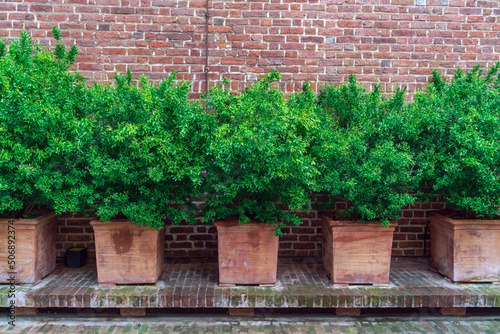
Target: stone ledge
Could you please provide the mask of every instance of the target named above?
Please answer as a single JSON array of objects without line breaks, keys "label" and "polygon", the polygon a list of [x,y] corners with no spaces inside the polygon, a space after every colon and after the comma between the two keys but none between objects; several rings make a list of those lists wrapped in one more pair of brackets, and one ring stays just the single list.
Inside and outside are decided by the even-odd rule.
[{"label": "stone ledge", "polygon": [[[22,285],[16,287],[16,307],[36,308],[58,307],[67,308],[311,308],[427,308],[500,307],[500,286],[492,284],[455,284],[448,282],[440,275],[430,271],[427,263],[392,263],[390,282],[387,287],[377,287],[366,285],[339,287],[331,285],[320,264],[279,264],[278,269],[278,278],[276,286],[270,287],[243,286],[229,287],[219,287],[217,283],[217,264],[204,263],[202,264],[167,264],[157,285],[119,285],[109,288],[98,287],[95,265],[88,265],[80,269],[69,268],[59,265],[55,271],[36,285]],[[0,307],[6,307],[9,301],[6,297],[8,286],[0,286]]]}]

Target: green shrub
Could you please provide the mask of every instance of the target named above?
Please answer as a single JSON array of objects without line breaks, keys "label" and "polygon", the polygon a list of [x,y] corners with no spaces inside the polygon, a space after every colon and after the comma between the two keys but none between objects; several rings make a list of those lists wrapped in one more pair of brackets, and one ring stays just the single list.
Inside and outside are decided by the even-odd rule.
[{"label": "green shrub", "polygon": [[499,216],[500,196],[500,85],[498,78],[498,71],[500,67],[500,62],[488,69],[486,73],[477,67],[465,74],[459,68],[450,83],[445,82],[437,72],[433,72],[433,80],[430,84],[427,91],[416,94],[415,101],[408,113],[408,121],[415,125],[413,130],[405,135],[417,157],[418,167],[415,179],[415,189],[426,198],[436,194],[444,199],[452,207],[462,212],[465,217],[493,218]]},{"label": "green shrub", "polygon": [[[35,207],[40,204],[52,208],[55,202],[61,203],[67,200],[53,190],[61,188],[65,171],[60,168],[63,161],[63,153],[73,152],[73,143],[71,139],[71,129],[77,118],[76,115],[81,111],[79,99],[85,89],[84,80],[80,75],[66,71],[74,62],[78,50],[74,47],[66,54],[64,44],[58,43],[53,52],[34,43],[24,31],[19,39],[13,40],[8,48],[0,41],[0,215],[11,217],[31,216]],[[56,40],[60,40],[59,31],[54,28],[53,33]]]},{"label": "green shrub", "polygon": [[297,225],[302,222],[297,213],[301,211],[308,211],[310,207],[310,191],[316,189],[317,168],[310,154],[311,147],[319,127],[318,119],[314,110],[314,94],[309,91],[295,96],[287,103],[282,92],[271,85],[273,81],[279,80],[280,74],[274,71],[239,94],[232,95],[221,86],[215,88],[211,91],[207,106],[212,109],[206,116],[211,118],[213,128],[207,129],[211,134],[207,148],[205,188],[204,223],[214,219],[236,219],[243,224],[251,220],[259,220],[269,224],[276,224],[276,235],[282,235],[281,229],[287,223]]},{"label": "green shrub", "polygon": [[343,201],[348,202],[348,209],[336,211],[336,219],[367,221],[380,220],[382,225],[387,225],[391,219],[398,219],[401,208],[415,201],[409,193],[412,173],[411,169],[414,163],[408,146],[401,140],[404,124],[402,116],[405,105],[404,98],[404,90],[398,90],[393,97],[387,98],[381,94],[377,85],[372,92],[367,93],[364,88],[356,83],[356,79],[352,74],[347,84],[336,87],[331,85],[324,88],[317,98],[321,108],[323,127],[321,144],[317,146],[315,154],[318,158],[321,175],[320,180],[321,189],[332,197],[332,202]]},{"label": "green shrub", "polygon": [[[95,214],[105,221],[114,218],[127,218],[138,224],[159,228],[163,225],[162,219],[167,218],[177,222],[184,218],[194,222],[197,209],[188,198],[201,197],[202,170],[206,135],[202,106],[188,103],[189,83],[175,84],[175,73],[155,87],[142,77],[139,86],[133,84],[131,74],[116,76],[117,85],[97,84],[89,88],[81,75],[67,71],[74,62],[78,50],[74,47],[66,54],[64,44],[57,44],[52,52],[34,44],[25,32],[19,39],[12,42],[7,53],[5,44],[0,44],[1,61],[0,66],[0,210],[3,215],[16,217],[29,214],[32,207],[41,204],[59,213],[82,211]],[[55,39],[60,41],[60,32],[53,28]]]},{"label": "green shrub", "polygon": [[[465,74],[458,70],[450,84],[445,82],[435,71],[427,92],[418,92],[412,105],[405,104],[404,90],[399,90],[391,97],[383,97],[377,85],[371,93],[357,84],[353,75],[345,86],[326,86],[317,98],[309,85],[288,99],[272,83],[281,78],[275,70],[239,94],[232,95],[222,86],[213,88],[205,102],[208,113],[200,104],[188,102],[190,83],[176,83],[175,72],[156,86],[143,77],[134,85],[130,72],[116,76],[116,84],[95,84],[88,88],[82,75],[69,71],[78,51],[74,46],[67,53],[59,41],[52,52],[36,43],[24,32],[7,47],[0,41],[0,214],[9,217],[29,216],[38,204],[60,212],[90,211],[105,220],[124,216],[137,224],[161,228],[166,217],[177,223],[186,218],[193,223],[198,210],[195,202],[203,199],[204,222],[220,219],[237,219],[241,224],[256,219],[276,226],[276,236],[287,223],[298,226],[301,222],[299,213],[309,211],[311,193],[325,191],[333,201],[347,201],[348,209],[336,212],[337,219],[378,220],[385,225],[392,219],[397,219],[401,208],[414,202],[414,195],[427,200],[437,195],[468,217],[498,218],[500,203],[500,99],[498,73],[500,63],[483,72],[477,67]],[[60,31],[53,28],[55,40],[60,41]]]},{"label": "green shrub", "polygon": [[79,182],[72,190],[72,197],[77,198],[71,210],[88,208],[104,221],[114,218],[127,218],[137,224],[157,228],[162,228],[164,217],[177,223],[185,218],[194,223],[196,208],[188,198],[203,196],[196,192],[202,180],[204,133],[201,129],[204,121],[202,108],[196,104],[190,104],[188,100],[190,84],[184,81],[176,85],[174,73],[154,87],[145,77],[141,77],[139,85],[134,84],[130,72],[125,75],[116,75],[116,85],[96,84],[88,89],[85,102],[87,117],[82,118],[78,127],[79,134],[78,151],[81,163],[85,165]]}]

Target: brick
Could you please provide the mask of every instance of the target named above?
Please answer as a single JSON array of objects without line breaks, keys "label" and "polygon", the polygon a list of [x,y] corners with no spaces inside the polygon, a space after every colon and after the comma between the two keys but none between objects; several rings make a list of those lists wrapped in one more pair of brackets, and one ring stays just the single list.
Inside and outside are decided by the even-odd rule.
[{"label": "brick", "polygon": [[123,316],[130,317],[145,316],[146,314],[146,309],[144,308],[120,308],[120,315]]},{"label": "brick", "polygon": [[34,315],[38,314],[39,310],[38,308],[28,307],[16,307],[15,310],[15,314],[24,316],[25,315]]},{"label": "brick", "polygon": [[461,316],[466,314],[466,308],[464,307],[444,307],[440,309],[441,314],[445,316]]},{"label": "brick", "polygon": [[245,35],[241,34],[239,35],[231,35],[227,36],[227,40],[230,41],[249,41],[250,39],[250,35]]},{"label": "brick", "polygon": [[31,5],[30,8],[31,11],[34,12],[52,12],[53,10],[53,6],[49,5]]},{"label": "brick", "polygon": [[254,314],[254,308],[229,308],[228,310],[228,314],[231,316],[253,316]]},{"label": "brick", "polygon": [[27,21],[35,19],[33,14],[25,13],[10,13],[9,15],[9,19],[12,20],[18,20],[23,21],[27,20]]},{"label": "brick", "polygon": [[131,7],[112,7],[111,10],[111,14],[134,14],[135,12],[135,8]]},{"label": "brick", "polygon": [[335,314],[338,316],[359,316],[361,313],[361,309],[359,308],[336,308],[335,310]]}]

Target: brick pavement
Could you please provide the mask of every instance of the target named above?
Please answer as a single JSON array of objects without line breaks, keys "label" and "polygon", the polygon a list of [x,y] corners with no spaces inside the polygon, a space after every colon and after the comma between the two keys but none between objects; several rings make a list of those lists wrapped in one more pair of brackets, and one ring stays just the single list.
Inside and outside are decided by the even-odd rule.
[{"label": "brick pavement", "polygon": [[[334,287],[327,278],[320,264],[279,264],[278,269],[278,280],[276,286],[270,287],[247,286],[219,287],[217,283],[217,265],[209,263],[185,264],[178,263],[167,265],[157,285],[140,285],[118,286],[111,288],[102,288],[98,287],[95,265],[88,265],[79,269],[67,268],[61,265],[39,284],[33,286],[25,285],[16,287],[16,298],[15,302],[17,307],[41,308],[53,307],[58,308],[222,308],[307,308],[371,308],[470,307],[500,307],[500,285],[488,284],[452,284],[439,275],[430,271],[427,263],[393,263],[388,287],[361,286]],[[8,306],[7,291],[9,286],[3,285],[0,289],[0,307]]]},{"label": "brick pavement", "polygon": [[48,317],[24,317],[16,321],[16,327],[0,324],[0,332],[21,333],[57,333],[61,334],[78,333],[126,333],[130,334],[147,333],[307,333],[315,334],[326,333],[403,333],[454,333],[495,334],[500,333],[500,320],[491,317],[452,318],[440,319],[433,317],[416,318],[412,317],[396,318],[371,318],[355,319],[346,317],[333,319],[326,317],[295,317],[267,319],[262,320],[256,319],[249,320],[220,317],[188,317],[180,318],[176,317],[132,318],[88,318]]}]

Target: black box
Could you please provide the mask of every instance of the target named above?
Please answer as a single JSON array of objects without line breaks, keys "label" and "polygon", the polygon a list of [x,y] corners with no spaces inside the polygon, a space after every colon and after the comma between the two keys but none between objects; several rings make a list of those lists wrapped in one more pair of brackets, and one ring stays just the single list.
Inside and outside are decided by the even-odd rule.
[{"label": "black box", "polygon": [[82,248],[75,247],[67,249],[66,254],[66,266],[72,268],[79,268],[85,265],[86,264],[87,252],[87,248]]}]

